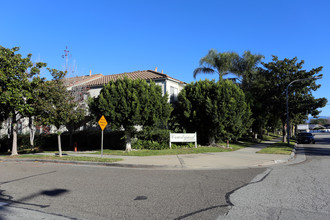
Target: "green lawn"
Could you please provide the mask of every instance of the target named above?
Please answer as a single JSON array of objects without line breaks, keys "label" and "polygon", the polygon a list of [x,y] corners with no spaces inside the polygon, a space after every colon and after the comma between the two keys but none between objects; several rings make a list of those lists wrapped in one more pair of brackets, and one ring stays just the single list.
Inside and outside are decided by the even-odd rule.
[{"label": "green lawn", "polygon": [[[188,148],[167,149],[159,150],[134,150],[130,152],[126,152],[121,150],[114,150],[104,149],[103,154],[106,155],[132,156],[148,156],[167,155],[190,154],[194,154],[216,152],[228,152],[237,150],[254,145],[257,143],[245,141],[244,142],[230,143],[230,148],[216,147],[211,147],[203,146],[196,148],[192,147]],[[8,155],[9,153],[4,154],[0,155],[0,159],[3,158],[26,158],[37,159],[60,160],[67,160],[80,161],[103,162],[116,162],[122,159],[116,159],[102,158],[98,157],[96,158],[80,156],[70,156],[64,155],[63,157],[55,156],[38,155],[30,154],[35,152],[32,152],[23,151],[18,153],[21,155],[12,157]],[[57,151],[48,151],[44,153],[57,153]],[[92,154],[99,154],[102,152],[98,151]],[[227,145],[225,143],[221,143],[222,147]],[[62,153],[65,154],[65,152]]]},{"label": "green lawn", "polygon": [[[213,147],[204,147],[204,146],[196,148],[182,148],[174,149],[152,150],[144,150],[146,149],[138,150],[134,150],[130,152],[126,152],[121,150],[113,150],[105,149],[103,152],[104,155],[110,155],[131,156],[147,156],[168,155],[189,154],[195,154],[213,152],[226,152],[233,151],[247,147],[252,145],[252,143],[242,142],[243,143],[231,144],[230,145],[231,148]],[[100,154],[100,151],[98,151],[93,154]],[[221,144],[224,145],[225,147],[225,144]]]},{"label": "green lawn", "polygon": [[88,157],[80,156],[82,157],[74,156],[66,156],[66,155],[61,157],[57,156],[39,155],[21,154],[23,155],[13,156],[0,156],[0,160],[3,159],[19,158],[28,159],[34,159],[53,160],[59,160],[78,161],[99,162],[104,162],[111,163],[123,160],[124,159],[116,158],[108,158],[92,157]]},{"label": "green lawn", "polygon": [[281,154],[290,155],[294,147],[295,142],[290,142],[290,146],[286,145],[288,144],[283,142],[279,142],[275,144],[273,144],[271,145],[257,152],[257,153],[268,154]]}]

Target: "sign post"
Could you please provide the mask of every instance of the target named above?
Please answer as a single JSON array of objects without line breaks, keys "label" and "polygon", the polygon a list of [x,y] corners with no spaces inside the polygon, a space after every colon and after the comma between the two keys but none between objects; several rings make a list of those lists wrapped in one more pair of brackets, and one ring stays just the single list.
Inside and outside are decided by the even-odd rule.
[{"label": "sign post", "polygon": [[108,124],[103,114],[102,116],[98,122],[99,126],[100,126],[102,131],[101,140],[101,157],[103,157],[103,133],[104,129],[107,125]]}]

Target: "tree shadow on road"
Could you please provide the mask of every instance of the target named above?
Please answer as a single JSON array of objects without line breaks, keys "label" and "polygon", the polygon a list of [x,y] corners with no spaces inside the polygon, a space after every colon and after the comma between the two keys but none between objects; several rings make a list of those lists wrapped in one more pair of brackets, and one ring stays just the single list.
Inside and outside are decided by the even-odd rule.
[{"label": "tree shadow on road", "polygon": [[330,156],[330,148],[324,147],[316,147],[305,145],[303,146],[305,147],[298,147],[296,153],[297,154],[305,154],[307,156]]},{"label": "tree shadow on road", "polygon": [[49,205],[42,205],[25,202],[26,201],[30,200],[39,196],[43,196],[43,195],[55,197],[53,196],[61,196],[61,195],[69,192],[68,190],[64,189],[54,189],[52,190],[48,190],[40,191],[36,193],[26,196],[20,199],[16,200],[11,196],[5,193],[5,190],[0,190],[0,202],[6,203],[9,204],[20,204],[38,207],[43,208],[49,207]]},{"label": "tree shadow on road", "polygon": [[18,181],[34,177],[43,175],[52,174],[50,173],[54,173],[57,171],[52,171],[50,172],[42,173],[34,175],[24,177],[12,180],[1,182],[0,181],[0,185],[3,185],[9,183]]},{"label": "tree shadow on road", "polygon": [[[6,207],[10,207],[12,204],[16,204],[22,205],[25,207],[43,208],[47,208],[51,205],[37,204],[28,202],[28,201],[40,196],[46,196],[53,197],[62,196],[67,193],[69,192],[69,190],[56,188],[57,189],[46,190],[42,190],[38,192],[34,193],[31,194],[19,199],[14,199],[14,197],[9,194],[7,194],[5,190],[0,190],[0,212],[7,213],[11,211]],[[19,181],[38,176],[54,173],[57,171],[52,171],[50,172],[44,173],[28,176],[15,179],[6,181],[0,182],[0,186],[6,184],[14,182]],[[31,208],[26,208],[20,207],[22,208],[31,210]],[[0,215],[0,220],[1,220],[1,216]]]},{"label": "tree shadow on road", "polygon": [[[11,196],[6,194],[4,190],[0,190],[0,213],[2,213],[6,216],[15,216],[15,214],[11,208],[12,207],[35,212],[40,213],[46,216],[54,216],[65,217],[68,219],[76,219],[66,216],[61,215],[63,214],[48,213],[40,210],[40,208],[46,208],[51,206],[49,205],[45,205],[26,202],[27,201],[40,196],[50,196],[52,197],[57,196],[61,196],[64,194],[69,192],[68,190],[64,189],[54,189],[50,190],[44,190],[27,196],[20,199],[16,200]],[[2,220],[3,219],[0,214],[0,220]],[[21,206],[16,206],[16,205],[20,205]]]}]

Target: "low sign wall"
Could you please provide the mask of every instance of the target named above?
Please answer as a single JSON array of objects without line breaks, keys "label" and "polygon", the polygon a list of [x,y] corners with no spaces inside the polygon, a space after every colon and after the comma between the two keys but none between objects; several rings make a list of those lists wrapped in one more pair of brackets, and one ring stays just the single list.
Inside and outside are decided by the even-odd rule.
[{"label": "low sign wall", "polygon": [[197,148],[197,132],[193,133],[170,133],[170,142],[169,144],[171,150],[171,143],[174,142],[195,142],[195,148]]}]

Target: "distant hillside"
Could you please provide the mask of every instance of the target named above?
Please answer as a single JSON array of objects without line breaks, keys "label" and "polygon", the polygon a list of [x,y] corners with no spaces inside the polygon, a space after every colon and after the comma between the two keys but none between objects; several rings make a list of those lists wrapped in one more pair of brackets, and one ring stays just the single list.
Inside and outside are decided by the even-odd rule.
[{"label": "distant hillside", "polygon": [[[329,119],[330,117],[330,116],[319,116],[318,119],[322,118],[325,119]],[[311,121],[309,120],[316,119],[318,118],[308,117],[308,120],[305,122],[308,123]]]}]

